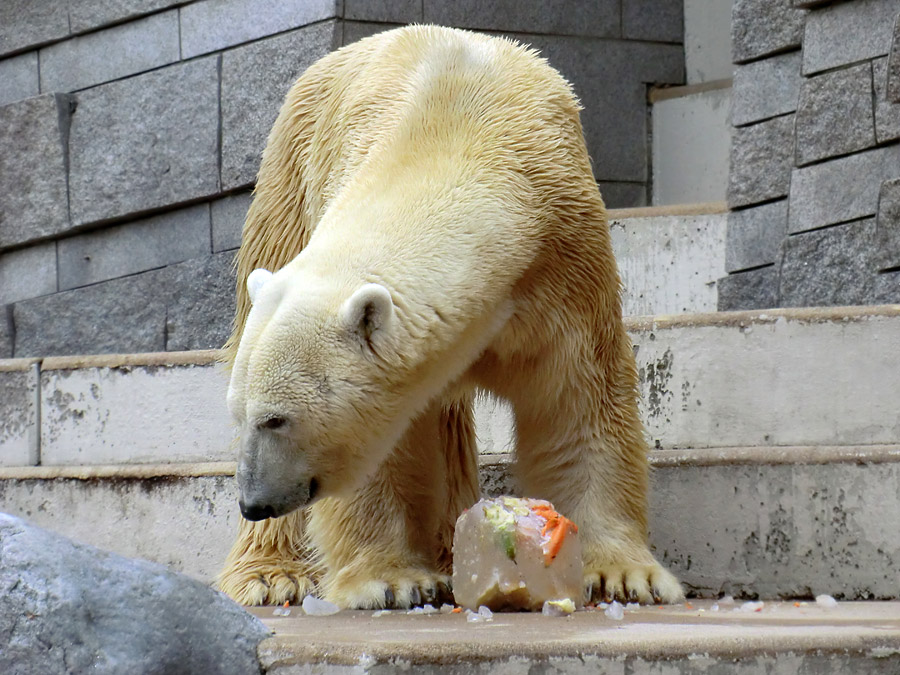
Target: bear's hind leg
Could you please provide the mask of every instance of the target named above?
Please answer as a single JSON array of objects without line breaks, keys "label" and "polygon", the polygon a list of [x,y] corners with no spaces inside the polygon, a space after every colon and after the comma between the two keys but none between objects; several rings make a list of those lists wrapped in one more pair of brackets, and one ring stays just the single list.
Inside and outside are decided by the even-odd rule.
[{"label": "bear's hind leg", "polygon": [[237,602],[244,605],[281,604],[285,602],[298,602],[315,589],[313,568],[309,561],[309,554],[304,542],[305,513],[299,510],[282,517],[255,522],[241,519],[239,533],[225,564],[223,571],[217,577],[217,587]]},{"label": "bear's hind leg", "polygon": [[435,402],[413,422],[400,442],[368,485],[351,498],[324,499],[312,507],[309,532],[325,571],[322,583],[325,598],[346,608],[404,608],[421,604],[451,602],[450,586],[452,531],[459,513],[478,499],[477,461],[470,398],[464,397]]}]

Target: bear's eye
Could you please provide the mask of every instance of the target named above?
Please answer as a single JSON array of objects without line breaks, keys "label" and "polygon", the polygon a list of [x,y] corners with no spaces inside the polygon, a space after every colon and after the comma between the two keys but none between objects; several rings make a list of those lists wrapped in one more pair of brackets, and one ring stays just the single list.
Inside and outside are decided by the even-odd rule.
[{"label": "bear's eye", "polygon": [[267,429],[272,430],[277,429],[283,427],[286,423],[286,419],[282,417],[277,416],[273,416],[257,424],[257,429]]}]

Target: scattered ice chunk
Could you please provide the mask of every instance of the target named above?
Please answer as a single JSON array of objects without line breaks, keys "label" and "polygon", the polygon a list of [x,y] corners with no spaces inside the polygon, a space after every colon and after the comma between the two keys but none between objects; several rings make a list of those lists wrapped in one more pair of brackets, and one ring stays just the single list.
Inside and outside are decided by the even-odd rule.
[{"label": "scattered ice chunk", "polygon": [[640,604],[636,602],[630,602],[625,605],[625,609],[631,611],[636,610],[640,608]]},{"label": "scattered ice chunk", "polygon": [[372,618],[379,618],[383,616],[387,615],[391,613],[391,610],[385,609],[381,609],[383,610],[378,610],[372,613]]},{"label": "scattered ice chunk", "polygon": [[281,606],[283,607],[278,607],[273,610],[273,616],[289,616],[291,613],[291,609],[286,606]]},{"label": "scattered ice chunk", "polygon": [[438,613],[440,611],[431,604],[426,604],[420,607],[415,607],[406,612],[410,615],[418,614],[427,615]]},{"label": "scattered ice chunk", "polygon": [[763,601],[747,601],[740,606],[739,611],[744,612],[754,612],[761,611],[765,604]]},{"label": "scattered ice chunk", "polygon": [[493,614],[491,610],[486,606],[483,605],[478,608],[478,614],[482,619],[487,620],[492,620]]},{"label": "scattered ice chunk", "polygon": [[459,605],[472,609],[483,605],[492,610],[511,609],[538,611],[548,599],[572,598],[581,607],[583,576],[581,548],[575,524],[557,513],[550,503],[542,500],[502,497],[494,499],[482,499],[461,515],[457,522],[453,546],[453,585],[455,599]]},{"label": "scattered ice chunk", "polygon": [[720,605],[734,605],[735,601],[734,597],[730,595],[726,595],[718,600]]},{"label": "scattered ice chunk", "polygon": [[548,600],[544,602],[541,612],[545,616],[564,616],[571,615],[576,609],[573,601],[569,598],[563,598],[565,599],[553,600]]},{"label": "scattered ice chunk", "polygon": [[604,613],[608,618],[616,620],[622,620],[624,617],[624,608],[622,604],[617,601],[613,601],[604,611]]},{"label": "scattered ice chunk", "polygon": [[827,594],[817,595],[815,599],[817,605],[823,608],[827,609],[831,609],[836,608],[838,604],[837,600],[833,597]]},{"label": "scattered ice chunk", "polygon": [[720,608],[718,603],[714,603],[710,608],[710,611],[714,611],[715,612],[719,611]]},{"label": "scattered ice chunk", "polygon": [[455,606],[447,603],[445,603],[441,605],[440,609],[440,613],[452,613],[455,608]]},{"label": "scattered ice chunk", "polygon": [[334,614],[339,612],[340,608],[336,605],[328,601],[322,600],[312,595],[307,595],[302,602],[302,608],[305,614],[312,616],[325,616]]}]

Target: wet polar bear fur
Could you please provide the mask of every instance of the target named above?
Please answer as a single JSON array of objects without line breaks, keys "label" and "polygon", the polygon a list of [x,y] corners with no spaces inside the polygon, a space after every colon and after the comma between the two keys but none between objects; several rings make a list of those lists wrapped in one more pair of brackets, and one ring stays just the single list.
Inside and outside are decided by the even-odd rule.
[{"label": "wet polar bear fur", "polygon": [[238,256],[237,313],[227,356],[233,370],[227,400],[241,437],[238,477],[245,520],[219,579],[220,588],[243,604],[283,603],[314,590],[343,607],[405,607],[446,595],[454,520],[480,496],[471,398],[478,389],[510,400],[516,415],[518,481],[525,495],[548,499],[580,526],[587,583],[596,598],[677,601],[683,597],[679,582],[654,559],[647,546],[647,450],[637,408],[637,377],[632,348],[621,318],[620,286],[604,209],[584,144],[577,101],[568,83],[537,54],[510,41],[446,28],[419,26],[385,32],[330,54],[312,66],[292,87],[269,136]]}]

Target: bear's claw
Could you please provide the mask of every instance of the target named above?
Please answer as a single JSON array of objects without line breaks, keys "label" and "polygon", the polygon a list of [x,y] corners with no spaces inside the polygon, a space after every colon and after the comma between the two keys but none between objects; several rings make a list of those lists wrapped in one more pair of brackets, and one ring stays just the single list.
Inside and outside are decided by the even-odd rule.
[{"label": "bear's claw", "polygon": [[315,592],[315,582],[305,574],[304,568],[283,565],[267,566],[261,564],[257,566],[245,566],[240,569],[224,570],[218,580],[218,588],[238,603],[244,605],[280,605],[286,602],[300,602],[306,595]]},{"label": "bear's claw", "polygon": [[453,602],[452,594],[449,589],[448,578],[415,569],[408,570],[394,570],[375,579],[354,579],[340,576],[326,586],[325,598],[343,607],[353,609],[405,609],[426,604],[438,604],[446,602]]},{"label": "bear's claw", "polygon": [[600,565],[585,574],[585,601],[590,602],[610,602],[614,600],[621,602],[639,602],[645,604],[676,603],[684,600],[684,594],[681,586],[676,577],[654,561],[650,564],[624,563]]}]

